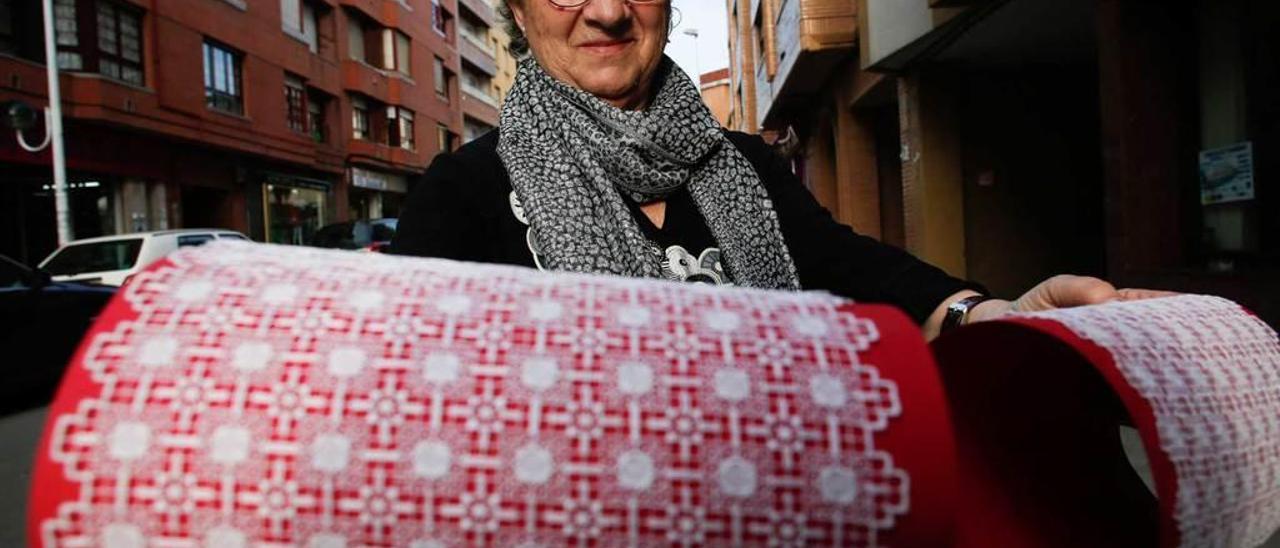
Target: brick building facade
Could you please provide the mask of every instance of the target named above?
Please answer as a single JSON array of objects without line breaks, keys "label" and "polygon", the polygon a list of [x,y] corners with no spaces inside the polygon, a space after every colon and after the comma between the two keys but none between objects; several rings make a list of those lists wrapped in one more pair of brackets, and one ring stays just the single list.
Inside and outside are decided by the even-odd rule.
[{"label": "brick building facade", "polygon": [[[223,227],[242,231],[257,240],[300,245],[324,224],[352,219],[396,216],[411,175],[423,170],[436,153],[458,147],[465,130],[470,95],[459,76],[485,60],[470,50],[466,64],[459,53],[459,35],[493,21],[492,6],[480,0],[54,0],[71,200],[76,237],[184,227]],[[35,155],[20,149],[12,137],[0,138],[0,253],[34,263],[55,245],[48,151]],[[20,100],[41,108],[47,103],[39,3],[22,0],[0,0],[0,100]],[[42,123],[28,134],[34,139],[44,131]]]},{"label": "brick building facade", "polygon": [[[1280,323],[1280,184],[1280,112],[1274,99],[1280,91],[1280,6],[1266,0],[1080,0],[728,0],[732,97],[731,128],[797,137],[786,142],[796,172],[837,218],[863,233],[903,247],[954,274],[982,281],[1000,296],[1015,296],[1046,276],[1062,272],[1103,276],[1121,285],[1221,294],[1247,305],[1273,324]],[[1224,181],[1242,188],[1225,197],[1215,187]],[[1231,149],[1234,163],[1204,161]]]}]

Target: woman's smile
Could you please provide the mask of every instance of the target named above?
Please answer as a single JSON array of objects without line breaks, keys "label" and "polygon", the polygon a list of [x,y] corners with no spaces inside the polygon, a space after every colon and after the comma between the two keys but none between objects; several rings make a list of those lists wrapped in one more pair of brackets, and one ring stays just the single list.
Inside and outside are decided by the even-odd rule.
[{"label": "woman's smile", "polygon": [[591,41],[579,45],[578,48],[588,53],[603,56],[609,56],[624,52],[635,43],[634,39],[626,38],[628,39],[608,39]]}]

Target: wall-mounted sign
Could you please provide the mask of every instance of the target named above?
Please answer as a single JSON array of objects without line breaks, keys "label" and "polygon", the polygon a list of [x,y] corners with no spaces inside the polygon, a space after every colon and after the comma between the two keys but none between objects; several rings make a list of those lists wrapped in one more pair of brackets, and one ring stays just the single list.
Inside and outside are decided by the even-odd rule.
[{"label": "wall-mounted sign", "polygon": [[1201,202],[1205,205],[1250,200],[1255,198],[1253,157],[1253,146],[1251,142],[1244,142],[1220,148],[1201,151],[1200,159]]},{"label": "wall-mounted sign", "polygon": [[351,167],[351,186],[389,192],[406,193],[408,189],[407,178],[402,175],[383,173],[356,167]]}]

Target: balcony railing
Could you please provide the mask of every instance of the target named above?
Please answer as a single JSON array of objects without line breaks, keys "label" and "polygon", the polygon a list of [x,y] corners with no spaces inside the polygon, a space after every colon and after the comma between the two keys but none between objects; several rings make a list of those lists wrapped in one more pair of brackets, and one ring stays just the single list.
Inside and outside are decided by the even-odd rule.
[{"label": "balcony railing", "polygon": [[499,107],[498,101],[485,91],[465,83],[460,86],[464,92],[468,95],[468,98],[472,98],[495,108]]},{"label": "balcony railing", "polygon": [[493,43],[485,37],[477,35],[470,31],[460,27],[459,36],[469,42],[477,48],[491,56],[496,56],[496,52]]},{"label": "balcony railing", "polygon": [[492,77],[497,73],[497,68],[496,59],[494,54],[483,50],[476,45],[474,41],[467,39],[458,41],[458,51],[462,59],[486,75]]}]

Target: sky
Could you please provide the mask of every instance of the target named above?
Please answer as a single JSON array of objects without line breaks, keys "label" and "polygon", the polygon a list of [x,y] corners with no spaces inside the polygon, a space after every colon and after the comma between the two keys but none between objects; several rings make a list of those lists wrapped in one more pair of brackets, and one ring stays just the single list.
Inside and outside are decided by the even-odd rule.
[{"label": "sky", "polygon": [[[673,4],[678,13],[673,16],[678,24],[672,34],[666,52],[671,57],[691,76],[697,73],[705,73],[728,67],[728,48],[726,2],[722,0],[673,0]],[[700,35],[697,40],[683,33],[687,29],[696,29]]]}]

